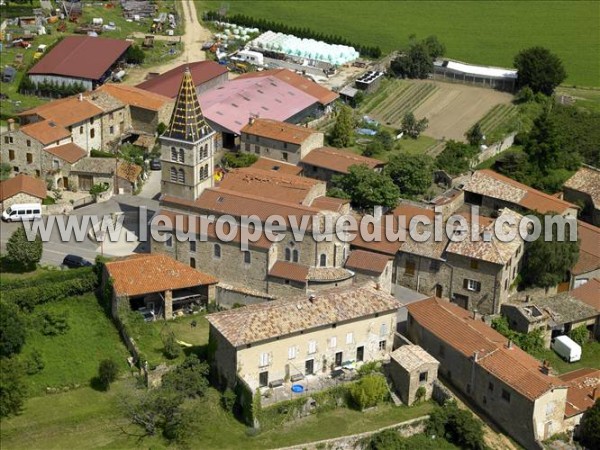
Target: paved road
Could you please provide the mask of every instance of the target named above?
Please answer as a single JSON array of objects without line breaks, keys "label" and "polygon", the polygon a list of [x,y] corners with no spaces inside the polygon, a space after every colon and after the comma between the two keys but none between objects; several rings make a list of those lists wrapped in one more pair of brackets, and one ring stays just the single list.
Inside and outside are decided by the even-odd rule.
[{"label": "paved road", "polygon": [[[104,254],[108,256],[120,256],[134,252],[147,252],[149,248],[147,243],[133,242],[134,243],[119,242],[113,243],[105,242],[103,250],[97,242],[90,240],[86,231],[84,241],[78,242],[73,235],[67,241],[63,241],[57,228],[54,226],[48,242],[44,242],[44,249],[41,263],[60,265],[65,255],[69,253],[76,254],[91,261],[104,250]],[[123,213],[123,228],[139,236],[140,209],[141,205],[147,208],[147,218],[150,219],[158,207],[158,201],[137,196],[121,195],[112,198],[106,202],[85,206],[74,211],[71,215],[76,217],[80,220],[85,215],[93,215],[101,217],[113,213]],[[4,253],[6,244],[11,234],[22,224],[18,223],[2,223],[0,229],[0,248]],[[48,218],[43,218],[47,224]]]},{"label": "paved road", "polygon": [[148,173],[149,175],[143,186],[141,191],[137,196],[141,198],[158,200],[160,195],[161,185],[161,171],[149,171]]}]

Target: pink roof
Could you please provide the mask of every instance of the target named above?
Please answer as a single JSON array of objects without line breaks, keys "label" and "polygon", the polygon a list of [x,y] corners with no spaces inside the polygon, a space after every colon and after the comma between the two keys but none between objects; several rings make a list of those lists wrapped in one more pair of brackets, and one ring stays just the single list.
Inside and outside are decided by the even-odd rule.
[{"label": "pink roof", "polygon": [[242,127],[246,125],[252,114],[264,118],[285,121],[317,102],[315,98],[292,86],[274,77],[269,77],[258,79],[251,78],[231,80],[224,84],[206,92],[200,94],[199,98],[202,110],[206,118],[212,122],[234,133],[239,134]]}]

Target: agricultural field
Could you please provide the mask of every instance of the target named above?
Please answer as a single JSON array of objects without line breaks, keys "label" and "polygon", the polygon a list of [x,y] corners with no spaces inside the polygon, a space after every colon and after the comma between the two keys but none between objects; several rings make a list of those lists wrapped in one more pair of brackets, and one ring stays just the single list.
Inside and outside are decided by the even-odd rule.
[{"label": "agricultural field", "polygon": [[565,84],[581,86],[600,86],[600,66],[597,61],[600,53],[600,38],[598,28],[600,9],[595,1],[470,1],[411,1],[393,2],[325,1],[317,3],[308,1],[252,1],[224,2],[216,1],[197,1],[197,10],[200,17],[207,9],[219,11],[225,4],[229,14],[242,14],[311,29],[329,34],[336,34],[366,45],[379,45],[385,53],[407,46],[410,34],[422,38],[434,34],[446,45],[448,57],[471,63],[507,67],[512,67],[514,55],[522,49],[537,45],[545,46],[560,56],[569,74]]},{"label": "agricultural field", "polygon": [[482,131],[486,137],[487,142],[495,142],[503,137],[502,136],[511,131],[513,120],[518,115],[518,107],[511,104],[499,104],[495,106],[479,121]]}]

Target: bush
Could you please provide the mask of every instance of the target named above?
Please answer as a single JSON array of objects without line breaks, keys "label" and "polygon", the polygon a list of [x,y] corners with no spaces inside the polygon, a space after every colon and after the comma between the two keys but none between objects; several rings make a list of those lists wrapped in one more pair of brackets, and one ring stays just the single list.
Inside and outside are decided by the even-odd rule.
[{"label": "bush", "polygon": [[225,167],[232,168],[239,168],[248,167],[255,163],[259,159],[255,154],[245,153],[227,153],[222,157],[222,162]]},{"label": "bush", "polygon": [[0,365],[0,417],[5,417],[17,414],[21,411],[27,392],[26,387],[24,382],[25,376],[23,365],[18,362],[15,358],[2,358]]},{"label": "bush", "polygon": [[600,399],[597,399],[592,407],[585,412],[582,418],[579,429],[580,443],[587,448],[591,449],[596,448],[600,448]]},{"label": "bush", "polygon": [[383,367],[381,361],[372,361],[365,363],[358,368],[357,371],[358,376],[361,377],[375,373],[381,373]]},{"label": "bush", "polygon": [[181,355],[182,351],[181,346],[177,342],[175,336],[173,332],[169,332],[163,340],[164,348],[164,352],[165,356],[169,359],[175,359]]},{"label": "bush", "polygon": [[25,361],[25,372],[29,375],[33,375],[38,373],[42,371],[45,366],[41,353],[35,349],[34,349]]},{"label": "bush", "polygon": [[430,415],[426,428],[426,434],[430,436],[442,437],[463,449],[478,450],[486,449],[482,424],[470,411],[458,408],[456,402],[451,401],[446,403],[443,407],[436,407]]},{"label": "bush", "polygon": [[43,335],[48,336],[55,336],[64,334],[68,331],[70,327],[68,321],[68,317],[67,312],[62,313],[46,312],[39,313],[40,326],[40,330]]},{"label": "bush", "polygon": [[229,412],[233,412],[234,406],[236,402],[236,395],[234,391],[229,388],[227,388],[221,397],[221,405],[224,409],[225,410]]},{"label": "bush", "polygon": [[380,375],[372,374],[364,377],[354,384],[350,386],[350,394],[353,402],[360,410],[364,410],[366,408],[375,406],[380,402],[386,399],[388,395],[388,387],[384,377]]},{"label": "bush", "polygon": [[424,386],[420,386],[417,390],[415,394],[415,398],[417,402],[418,402],[422,401],[425,397],[426,393],[426,389]]},{"label": "bush", "polygon": [[584,326],[580,326],[573,329],[569,332],[569,336],[570,338],[581,346],[583,346],[588,342],[589,338],[589,333],[588,329]]},{"label": "bush", "polygon": [[109,187],[108,183],[97,183],[92,186],[89,191],[90,195],[96,200],[100,194],[107,191]]},{"label": "bush", "polygon": [[116,158],[116,156],[114,153],[102,151],[100,150],[92,149],[90,153],[91,157],[108,158]]},{"label": "bush", "polygon": [[125,56],[127,63],[132,64],[143,64],[145,59],[146,55],[141,47],[137,45],[133,45],[127,49]]},{"label": "bush", "polygon": [[196,354],[191,354],[180,364],[174,369],[164,375],[162,379],[162,386],[166,389],[171,389],[187,397],[193,398],[203,396],[208,388],[209,384],[207,378],[209,371],[208,363],[200,361]]},{"label": "bush", "polygon": [[20,352],[25,342],[26,335],[25,328],[25,323],[18,309],[14,304],[4,301],[0,301],[0,357],[4,358],[9,357]]},{"label": "bush", "polygon": [[105,359],[100,362],[98,370],[98,378],[103,388],[107,391],[110,387],[110,384],[117,379],[119,369],[117,363],[112,359]]},{"label": "bush", "polygon": [[23,226],[18,227],[10,237],[6,245],[6,249],[9,260],[27,270],[33,270],[42,257],[43,247],[41,237],[37,234],[34,240],[30,241]]}]

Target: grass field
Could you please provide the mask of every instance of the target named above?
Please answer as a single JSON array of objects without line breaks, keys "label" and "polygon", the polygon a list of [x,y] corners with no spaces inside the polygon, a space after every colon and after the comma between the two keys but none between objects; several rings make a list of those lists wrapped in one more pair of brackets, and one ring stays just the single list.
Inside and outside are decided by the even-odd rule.
[{"label": "grass field", "polygon": [[350,40],[369,45],[378,45],[386,52],[406,46],[410,35],[415,34],[421,38],[434,34],[446,45],[448,57],[472,63],[511,67],[514,56],[519,50],[536,45],[545,46],[559,55],[564,62],[568,75],[566,85],[600,86],[600,65],[597,58],[600,53],[600,9],[596,1],[408,1],[386,2],[332,1],[243,1],[225,2],[217,1],[197,1],[197,9],[199,16],[208,9],[217,10],[226,4],[230,14],[240,13],[300,27],[306,27],[328,34],[338,34]]},{"label": "grass field", "polygon": [[500,104],[495,106],[479,121],[482,130],[487,139],[488,142],[495,142],[505,134],[509,129],[513,118],[517,115],[518,111],[517,106],[509,104]]},{"label": "grass field", "polygon": [[567,95],[572,97],[575,102],[575,106],[584,108],[590,111],[600,113],[600,89],[590,89],[580,88],[578,89],[565,87],[561,87],[556,90],[556,95]]},{"label": "grass field", "polygon": [[595,341],[586,343],[582,349],[582,356],[581,360],[573,363],[569,363],[560,358],[552,349],[545,349],[541,352],[534,354],[535,357],[541,360],[547,360],[550,362],[550,366],[561,374],[583,368],[596,368],[600,369],[600,342]]},{"label": "grass field", "polygon": [[[46,391],[46,387],[58,387],[78,385],[87,386],[97,373],[99,361],[106,358],[113,358],[124,372],[127,366],[126,359],[129,355],[121,341],[116,329],[99,304],[93,293],[79,297],[68,298],[60,301],[38,306],[30,316],[27,338],[20,356],[24,360],[34,349],[41,353],[45,366],[41,372],[27,377],[30,395],[38,395]],[[46,336],[40,333],[38,315],[43,312],[67,314],[69,329],[64,335]]]}]

